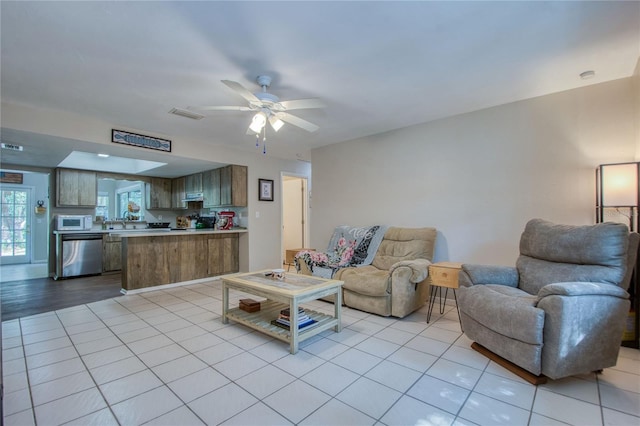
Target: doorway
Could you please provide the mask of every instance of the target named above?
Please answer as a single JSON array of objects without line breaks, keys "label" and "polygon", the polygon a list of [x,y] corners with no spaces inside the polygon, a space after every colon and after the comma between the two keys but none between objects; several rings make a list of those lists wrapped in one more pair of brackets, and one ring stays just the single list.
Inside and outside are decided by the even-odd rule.
[{"label": "doorway", "polygon": [[308,237],[309,233],[308,218],[309,203],[308,188],[308,178],[305,176],[288,174],[282,173],[282,187],[282,256],[284,264],[290,264],[291,260],[287,255],[287,250],[304,248],[308,248]]},{"label": "doorway", "polygon": [[0,275],[0,281],[27,279],[45,277],[49,276],[49,201],[50,173],[44,171],[36,171],[0,169],[0,172],[11,173],[20,176],[21,183],[7,182],[0,182],[0,264],[2,268]]}]

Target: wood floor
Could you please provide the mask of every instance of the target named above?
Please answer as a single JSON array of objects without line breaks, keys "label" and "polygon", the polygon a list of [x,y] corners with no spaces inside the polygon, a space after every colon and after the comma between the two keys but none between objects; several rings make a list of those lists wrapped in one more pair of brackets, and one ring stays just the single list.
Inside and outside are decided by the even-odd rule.
[{"label": "wood floor", "polygon": [[0,304],[1,320],[4,321],[37,314],[116,297],[121,295],[121,274],[110,274],[99,276],[82,277],[55,281],[51,278],[41,278],[10,281],[0,283]]}]

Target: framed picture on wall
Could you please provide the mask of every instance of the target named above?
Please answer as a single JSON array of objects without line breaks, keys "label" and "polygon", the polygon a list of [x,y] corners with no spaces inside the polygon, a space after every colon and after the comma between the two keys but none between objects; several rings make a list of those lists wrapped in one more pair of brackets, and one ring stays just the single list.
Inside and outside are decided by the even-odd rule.
[{"label": "framed picture on wall", "polygon": [[273,187],[274,181],[267,179],[259,179],[259,201],[274,201],[273,194]]}]

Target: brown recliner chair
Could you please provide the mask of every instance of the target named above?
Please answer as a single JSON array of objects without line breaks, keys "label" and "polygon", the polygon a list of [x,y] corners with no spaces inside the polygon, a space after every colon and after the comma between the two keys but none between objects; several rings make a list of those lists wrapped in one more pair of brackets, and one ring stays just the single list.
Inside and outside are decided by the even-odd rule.
[{"label": "brown recliner chair", "polygon": [[[428,268],[433,258],[437,232],[435,228],[410,228],[390,227],[386,232],[370,265],[340,268],[334,273],[333,278],[344,281],[343,290],[343,303],[348,307],[383,316],[392,316],[401,318],[424,306],[429,295]],[[300,263],[300,274],[312,274],[305,264]]]}]

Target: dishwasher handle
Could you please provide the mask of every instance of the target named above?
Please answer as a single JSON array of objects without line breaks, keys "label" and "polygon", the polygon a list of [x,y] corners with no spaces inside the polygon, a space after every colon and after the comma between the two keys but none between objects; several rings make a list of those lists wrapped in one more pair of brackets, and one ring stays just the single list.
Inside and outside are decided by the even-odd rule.
[{"label": "dishwasher handle", "polygon": [[62,240],[65,241],[86,240],[94,240],[103,239],[102,234],[92,234],[86,233],[88,234],[63,234],[62,236]]}]

